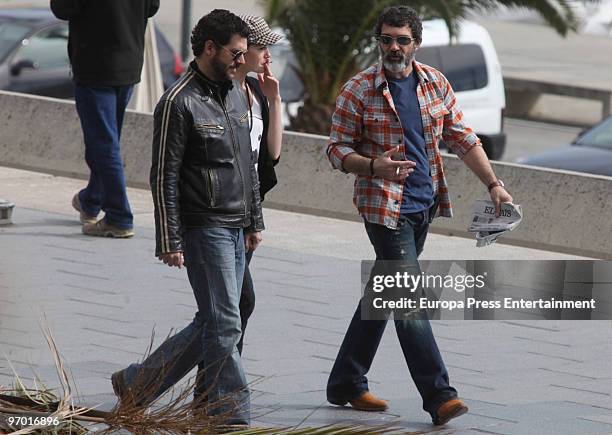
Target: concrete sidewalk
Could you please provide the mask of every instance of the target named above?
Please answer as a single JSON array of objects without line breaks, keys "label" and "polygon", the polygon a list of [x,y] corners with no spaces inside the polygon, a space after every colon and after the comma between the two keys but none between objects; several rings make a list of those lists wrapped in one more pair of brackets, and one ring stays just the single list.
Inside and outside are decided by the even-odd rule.
[{"label": "concrete sidewalk", "polygon": [[[190,322],[196,307],[184,270],[170,269],[155,260],[150,193],[132,189],[128,192],[136,213],[136,238],[127,241],[83,237],[69,198],[84,182],[0,167],[0,196],[15,202],[14,225],[0,228],[0,349],[27,381],[32,382],[31,365],[49,385],[56,385],[53,362],[38,325],[44,313],[78,387],[82,403],[110,408],[114,401],[109,374],[138,359],[146,349],[154,326],[156,331],[155,346],[173,329],[181,328]],[[374,257],[360,224],[266,209],[267,229],[264,244],[255,255],[252,266],[258,300],[245,340],[244,362],[249,379],[253,384],[254,425],[303,426],[345,422],[373,424],[392,421],[409,431],[433,431],[428,415],[421,410],[420,399],[406,367],[392,327],[387,329],[370,375],[372,391],[392,402],[387,413],[364,413],[326,405],[324,390],[329,371],[359,296],[359,260]],[[608,368],[612,353],[612,322],[608,321],[434,321],[433,327],[453,383],[470,407],[470,413],[435,433],[569,434],[584,433],[599,434],[612,433],[612,377]],[[501,245],[477,250],[473,240],[431,235],[424,257],[432,259],[502,258],[523,259],[572,258],[566,255]],[[3,357],[0,363],[0,385],[9,385],[13,378],[10,367]]]}]

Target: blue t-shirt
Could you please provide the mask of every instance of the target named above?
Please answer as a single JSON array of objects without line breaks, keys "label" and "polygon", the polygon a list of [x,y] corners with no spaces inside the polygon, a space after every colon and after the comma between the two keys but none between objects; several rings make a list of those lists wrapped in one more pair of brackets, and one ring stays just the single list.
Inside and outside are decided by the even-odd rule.
[{"label": "blue t-shirt", "polygon": [[416,162],[416,166],[410,176],[405,179],[405,183],[400,211],[402,215],[422,211],[430,207],[434,201],[433,186],[425,142],[420,108],[416,89],[418,83],[414,70],[408,77],[400,79],[388,79],[389,88],[402,126],[404,136],[406,159]]}]

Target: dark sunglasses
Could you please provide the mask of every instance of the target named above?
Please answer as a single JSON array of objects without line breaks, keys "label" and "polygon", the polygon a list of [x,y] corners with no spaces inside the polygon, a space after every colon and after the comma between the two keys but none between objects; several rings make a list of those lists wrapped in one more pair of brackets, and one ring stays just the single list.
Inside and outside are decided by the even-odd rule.
[{"label": "dark sunglasses", "polygon": [[377,39],[378,39],[378,41],[385,45],[390,45],[394,41],[395,41],[401,46],[406,46],[411,44],[414,40],[413,38],[406,36],[399,36],[395,38],[388,35],[379,35]]},{"label": "dark sunglasses", "polygon": [[226,50],[233,56],[232,61],[235,62],[242,56],[246,55],[246,51],[239,51],[235,52],[222,45],[218,44],[216,44],[220,47]]}]

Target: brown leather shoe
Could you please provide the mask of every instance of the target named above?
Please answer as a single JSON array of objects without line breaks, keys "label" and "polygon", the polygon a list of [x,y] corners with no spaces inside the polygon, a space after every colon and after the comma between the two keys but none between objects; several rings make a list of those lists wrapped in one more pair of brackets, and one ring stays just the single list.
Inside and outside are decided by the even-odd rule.
[{"label": "brown leather shoe", "polygon": [[436,416],[433,421],[434,425],[444,425],[452,419],[460,416],[468,412],[468,407],[459,399],[452,399],[445,402],[440,406],[436,412]]},{"label": "brown leather shoe", "polygon": [[365,411],[380,412],[384,411],[388,409],[388,403],[383,400],[378,398],[370,392],[366,391],[356,398],[349,401],[350,405],[356,410]]}]

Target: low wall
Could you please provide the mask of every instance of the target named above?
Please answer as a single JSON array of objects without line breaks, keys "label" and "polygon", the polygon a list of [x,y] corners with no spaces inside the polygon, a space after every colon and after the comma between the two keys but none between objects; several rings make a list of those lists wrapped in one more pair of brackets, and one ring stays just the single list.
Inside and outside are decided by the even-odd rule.
[{"label": "low wall", "polygon": [[[516,202],[522,205],[525,217],[520,227],[503,238],[503,243],[601,258],[612,259],[612,178],[586,175],[561,171],[537,169],[515,164],[495,162],[493,166],[497,175],[505,181]],[[85,178],[89,171],[83,160],[84,151],[79,121],[72,102],[5,92],[0,92],[0,164],[61,175]],[[280,184],[266,196],[266,206],[274,208],[352,220],[360,220],[352,203],[353,176],[332,170],[324,154],[326,139],[320,136],[286,132],[283,141],[283,153],[277,169]],[[457,157],[449,155],[444,158],[447,177],[454,206],[455,219],[438,218],[433,222],[432,231],[451,235],[473,237],[466,230],[473,200],[489,197],[485,188]],[[152,130],[152,115],[128,111],[125,118],[122,136],[122,146],[128,183],[136,187],[148,187]]]},{"label": "low wall", "polygon": [[[88,178],[89,171],[84,159],[84,151],[83,138],[79,119],[73,102],[64,100],[0,91],[0,164],[76,178]],[[128,111],[125,117],[122,132],[122,152],[125,164],[126,178],[131,186],[149,188],[148,178],[151,162],[151,149],[153,120],[150,114]]]},{"label": "low wall", "polygon": [[[562,83],[547,82],[518,76],[515,77],[504,75],[504,84],[506,95],[506,116],[533,119],[538,119],[537,108],[538,104],[544,95],[554,95],[569,98],[572,103],[576,103],[576,99],[583,100],[600,105],[600,112],[595,114],[594,120],[585,126],[591,125],[605,118],[611,114],[612,92],[610,88],[598,88]],[[546,116],[553,119],[558,116],[557,109],[554,104],[545,104]],[[571,116],[563,121],[575,124],[580,124],[579,119],[584,118],[585,113],[576,114],[572,111]],[[583,101],[583,107],[592,107],[592,105],[585,106]]]}]

